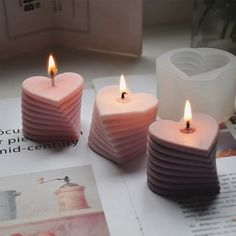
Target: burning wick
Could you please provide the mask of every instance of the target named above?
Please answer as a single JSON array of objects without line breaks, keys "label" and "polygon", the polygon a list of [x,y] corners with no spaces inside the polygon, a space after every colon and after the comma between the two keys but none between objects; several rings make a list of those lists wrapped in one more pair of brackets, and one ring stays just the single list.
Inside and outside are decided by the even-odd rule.
[{"label": "burning wick", "polygon": [[121,100],[124,100],[125,99],[125,95],[127,95],[128,94],[126,84],[125,79],[123,75],[123,73],[120,78],[120,86]]},{"label": "burning wick", "polygon": [[54,76],[55,78],[54,73],[51,72],[50,77],[51,77],[52,85],[53,86],[55,86]]},{"label": "burning wick", "polygon": [[52,82],[52,86],[55,86],[55,82],[54,79],[57,72],[57,67],[55,63],[54,59],[52,55],[49,56],[48,65],[48,73],[50,76]]},{"label": "burning wick", "polygon": [[190,126],[190,121],[186,121],[186,129],[191,129]]},{"label": "burning wick", "polygon": [[187,100],[185,104],[184,117],[184,119],[186,123],[186,127],[183,129],[181,129],[181,132],[186,133],[192,133],[196,130],[195,129],[191,127],[192,114],[191,110],[191,106],[189,100]]},{"label": "burning wick", "polygon": [[121,99],[125,99],[125,94],[126,96],[127,92],[122,92],[121,95]]}]

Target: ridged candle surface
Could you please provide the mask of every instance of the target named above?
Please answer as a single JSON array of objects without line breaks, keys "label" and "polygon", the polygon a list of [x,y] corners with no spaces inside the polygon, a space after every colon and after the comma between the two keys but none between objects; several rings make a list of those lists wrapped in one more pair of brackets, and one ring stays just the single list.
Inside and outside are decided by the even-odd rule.
[{"label": "ridged candle surface", "polygon": [[107,86],[98,92],[94,106],[92,122],[91,124],[89,138],[89,145],[94,151],[111,160],[118,163],[123,163],[131,159],[139,157],[146,152],[146,141],[148,126],[154,121],[156,117],[158,101],[154,96],[144,93],[138,93],[134,94],[128,93],[122,101],[118,86]]},{"label": "ridged candle surface", "polygon": [[184,120],[177,122],[159,119],[150,125],[148,133],[147,156],[147,182],[150,189],[154,192],[158,194],[170,197],[176,197],[194,195],[214,194],[219,192],[220,187],[217,173],[215,157],[218,132],[218,124],[213,118],[205,114],[199,113],[194,113],[192,121],[192,128],[195,130],[191,133],[185,133],[181,131],[185,128],[185,124]]},{"label": "ridged candle surface", "polygon": [[49,141],[72,140],[77,140],[80,136],[80,116],[81,100],[83,89],[83,79],[79,74],[73,73],[64,73],[56,76],[55,79],[55,86],[52,86],[51,80],[47,77],[39,76],[31,77],[25,80],[22,85],[22,114],[23,132],[24,136],[30,139],[38,141]]}]

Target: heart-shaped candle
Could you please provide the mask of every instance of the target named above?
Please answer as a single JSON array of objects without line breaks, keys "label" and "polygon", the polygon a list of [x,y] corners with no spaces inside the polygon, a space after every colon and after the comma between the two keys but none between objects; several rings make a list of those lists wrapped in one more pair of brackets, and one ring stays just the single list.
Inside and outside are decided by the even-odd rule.
[{"label": "heart-shaped candle", "polygon": [[63,73],[55,76],[56,68],[54,63],[49,69],[49,73],[51,76],[51,82],[49,78],[41,76],[37,76],[31,77],[25,80],[22,85],[22,111],[23,133],[27,138],[39,141],[75,140],[80,137],[80,113],[81,99],[83,88],[83,79],[79,74],[73,73]]},{"label": "heart-shaped candle", "polygon": [[191,118],[191,108],[189,108],[189,117],[186,111],[185,117],[178,122],[160,119],[154,122],[149,126],[148,139],[148,149],[147,154],[148,160],[147,167],[148,185],[152,191],[165,196],[179,196],[196,194],[215,193],[219,192],[219,184],[216,167],[215,158],[218,129],[218,124],[213,118],[206,114],[200,113],[193,114],[193,118]]},{"label": "heart-shaped candle", "polygon": [[215,145],[218,132],[218,126],[214,119],[208,115],[201,113],[195,113],[192,120],[193,126],[197,131],[191,133],[190,135],[180,131],[185,127],[185,123],[184,119],[178,122],[167,120],[160,120],[151,124],[149,132],[150,137],[155,141],[161,145],[165,146],[169,146],[171,150],[183,151],[184,152],[201,156],[203,158],[208,155],[214,144]]},{"label": "heart-shaped candle", "polygon": [[[160,104],[158,111],[159,116],[164,119],[179,120],[182,116],[181,111],[182,105],[188,97],[191,100],[192,104],[196,110],[210,115],[216,119],[218,123],[226,120],[233,115],[236,90],[236,60],[234,55],[222,50],[210,48],[202,48],[196,49],[184,48],[170,51],[163,54],[157,58],[156,66],[157,76],[157,94]],[[166,96],[167,90],[168,92],[168,96]]]},{"label": "heart-shaped candle", "polygon": [[[89,146],[95,151],[105,157],[118,163],[122,163],[139,156],[146,152],[146,138],[148,126],[154,121],[156,117],[158,100],[154,96],[143,93],[132,94],[125,88],[120,88],[120,92],[118,86],[107,86],[99,91],[97,94],[94,106],[93,117],[89,137]],[[121,77],[121,81],[123,81],[123,77]]]}]

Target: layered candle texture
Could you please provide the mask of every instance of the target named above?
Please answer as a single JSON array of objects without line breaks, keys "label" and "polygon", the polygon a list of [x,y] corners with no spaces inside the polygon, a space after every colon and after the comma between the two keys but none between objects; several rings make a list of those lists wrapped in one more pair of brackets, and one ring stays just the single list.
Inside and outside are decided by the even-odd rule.
[{"label": "layered candle texture", "polygon": [[150,125],[148,134],[147,155],[147,182],[150,189],[154,192],[161,195],[172,197],[218,193],[220,189],[216,166],[216,162],[215,158],[218,130],[218,123],[211,117],[202,113],[195,113],[192,120],[193,132],[184,132],[185,122],[183,119],[179,122],[159,119]]},{"label": "layered candle texture", "polygon": [[80,136],[80,120],[81,100],[83,89],[83,79],[79,74],[73,73],[63,73],[55,76],[54,86],[53,86],[50,78],[41,76],[37,76],[31,77],[25,80],[22,85],[22,112],[23,132],[24,136],[30,139],[38,141],[44,141],[77,140]]},{"label": "layered candle texture", "polygon": [[91,124],[88,143],[93,150],[102,156],[118,163],[123,163],[127,161],[140,156],[145,153],[148,127],[156,118],[158,101],[154,96],[144,93],[139,93],[133,94],[129,92],[121,100],[121,94],[118,86],[108,86],[97,92],[93,112],[92,122]]}]

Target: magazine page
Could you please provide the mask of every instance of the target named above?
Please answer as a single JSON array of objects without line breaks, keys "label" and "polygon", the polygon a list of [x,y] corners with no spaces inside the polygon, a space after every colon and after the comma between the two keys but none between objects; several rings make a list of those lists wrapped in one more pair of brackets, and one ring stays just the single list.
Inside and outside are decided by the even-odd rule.
[{"label": "magazine page", "polygon": [[[233,116],[230,120],[220,124],[220,128],[216,153],[217,161],[217,166],[221,189],[219,194],[214,196],[196,197],[180,200],[176,200],[165,198],[155,194],[147,187],[146,166],[146,161],[144,157],[123,165],[122,169],[131,199],[137,213],[138,219],[144,235],[151,236],[161,235],[162,236],[177,235],[188,236],[225,235],[233,236],[236,232],[236,207],[235,200],[236,194],[235,187],[236,165],[236,133],[236,118]],[[125,77],[128,88],[132,88],[132,92],[140,91],[150,93],[156,95],[154,91],[156,87],[155,82],[155,75],[134,75]],[[108,80],[111,84],[118,84],[119,77],[108,77],[106,78],[96,78],[93,82],[96,91],[105,86]]]},{"label": "magazine page", "polygon": [[[1,116],[0,121],[1,126],[0,137],[1,142],[0,175],[1,201],[6,203],[6,199],[12,199],[10,206],[3,204],[4,208],[2,218],[7,219],[0,223],[0,231],[9,235],[19,233],[23,235],[37,235],[42,227],[35,227],[45,223],[45,230],[57,235],[60,230],[68,230],[70,236],[78,235],[78,228],[72,224],[74,219],[85,222],[85,218],[90,222],[95,219],[99,224],[93,225],[93,229],[105,236],[109,231],[111,235],[186,235],[201,236],[205,234],[212,235],[235,235],[235,187],[236,159],[230,156],[234,155],[236,147],[234,118],[221,125],[217,153],[217,164],[221,187],[220,194],[210,197],[198,197],[181,200],[173,200],[161,197],[150,191],[146,183],[146,176],[145,157],[129,162],[123,166],[119,166],[101,157],[88,148],[87,141],[95,94],[93,90],[85,90],[82,104],[82,136],[78,142],[54,143],[40,144],[24,139],[21,132],[21,104],[20,99],[6,99],[0,101]],[[69,196],[64,194],[66,187],[73,187],[73,193],[83,199],[83,209],[75,209],[73,202],[68,201],[74,210],[64,211]],[[34,205],[25,211],[21,210],[30,203]],[[65,217],[70,220],[68,224],[61,223]],[[88,226],[85,231],[89,229],[91,223],[82,223]],[[38,201],[34,203],[36,192]]]},{"label": "magazine page", "polygon": [[165,236],[171,235],[196,236],[210,235],[231,236],[235,235],[236,229],[236,206],[235,202],[236,192],[235,187],[236,165],[236,157],[228,157],[217,159],[217,165],[221,188],[220,193],[214,196],[196,197],[174,200],[162,197],[151,192],[146,183],[146,176],[145,163],[141,164],[139,163],[126,165],[123,170],[130,194],[145,236],[154,236],[158,235]]},{"label": "magazine page", "polygon": [[[24,138],[22,134],[21,115],[21,103],[20,98],[16,99],[5,99],[0,101],[0,108],[1,112],[0,121],[0,197],[0,206],[5,208],[0,210],[0,223],[0,235],[9,236],[18,233],[24,236],[38,236],[39,233],[51,232],[57,235],[64,235],[75,236],[79,235],[78,230],[79,225],[84,224],[81,235],[91,235],[90,233],[94,231],[98,235],[141,235],[140,229],[135,210],[131,201],[129,193],[121,171],[118,166],[99,156],[89,149],[87,142],[94,100],[94,90],[84,90],[82,101],[81,126],[82,134],[78,142],[37,143]],[[83,209],[77,209],[81,206],[74,206],[73,198],[77,196],[81,200]],[[67,194],[66,188],[73,188],[73,193]],[[80,223],[77,228],[73,222],[79,220]],[[8,199],[12,199],[10,205],[5,204]],[[69,205],[67,209],[65,205]],[[67,234],[63,234],[66,230]],[[91,222],[98,222],[95,224]]]}]

